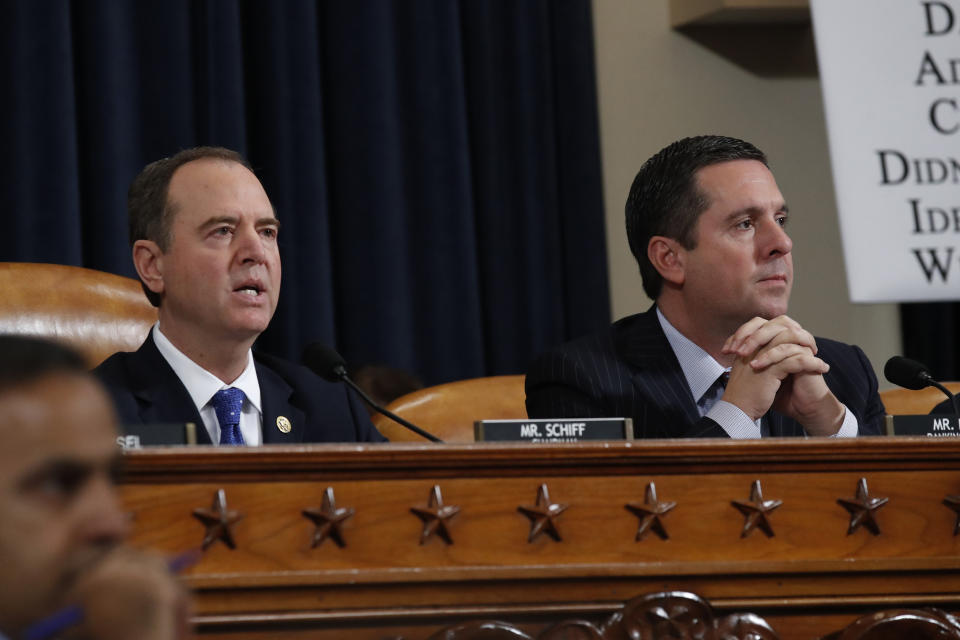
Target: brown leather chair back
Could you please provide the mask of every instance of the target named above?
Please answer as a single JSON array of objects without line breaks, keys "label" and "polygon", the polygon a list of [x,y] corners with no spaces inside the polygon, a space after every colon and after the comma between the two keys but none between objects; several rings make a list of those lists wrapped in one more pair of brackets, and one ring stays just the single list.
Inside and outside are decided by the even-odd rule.
[{"label": "brown leather chair back", "polygon": [[[447,442],[474,442],[474,421],[484,419],[523,419],[527,417],[525,406],[524,375],[508,375],[461,380],[425,388],[400,397],[389,404],[388,409]],[[391,441],[411,441],[426,442],[424,438],[398,425],[388,418],[379,414],[374,416],[373,421],[379,431]]]},{"label": "brown leather chair back", "polygon": [[139,281],[109,273],[78,267],[52,264],[0,262],[0,333],[46,337],[65,343],[82,353],[92,368],[115,352],[137,350],[157,317],[157,311],[146,298]]},{"label": "brown leather chair back", "polygon": [[[897,388],[880,392],[881,398],[886,409],[886,413],[890,415],[922,415],[927,414],[938,404],[947,399],[943,392],[932,387],[919,390],[912,390]],[[954,394],[960,393],[960,382],[945,382],[944,385]]]}]

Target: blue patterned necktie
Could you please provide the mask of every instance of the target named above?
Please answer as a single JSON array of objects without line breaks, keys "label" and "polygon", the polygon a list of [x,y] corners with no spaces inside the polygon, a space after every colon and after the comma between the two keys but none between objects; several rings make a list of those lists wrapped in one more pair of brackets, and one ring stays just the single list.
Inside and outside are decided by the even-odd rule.
[{"label": "blue patterned necktie", "polygon": [[724,371],[703,395],[698,404],[702,411],[701,415],[706,415],[717,401],[721,399],[729,379],[730,372]]},{"label": "blue patterned necktie", "polygon": [[220,445],[244,445],[245,443],[239,427],[241,412],[245,396],[244,392],[240,389],[231,387],[217,392],[211,400],[220,426]]},{"label": "blue patterned necktie", "polygon": [[[730,371],[725,371],[704,394],[697,406],[701,406],[704,416],[722,397],[730,377]],[[758,421],[760,429],[761,437],[770,437],[770,428],[769,421],[766,415]]]}]

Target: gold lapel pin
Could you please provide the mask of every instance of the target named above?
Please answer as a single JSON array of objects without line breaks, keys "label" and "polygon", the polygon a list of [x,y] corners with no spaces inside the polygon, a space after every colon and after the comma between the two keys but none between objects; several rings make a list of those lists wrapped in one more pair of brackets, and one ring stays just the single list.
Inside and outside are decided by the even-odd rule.
[{"label": "gold lapel pin", "polygon": [[286,434],[290,432],[292,428],[291,422],[284,416],[279,416],[276,421],[276,425],[279,431]]}]

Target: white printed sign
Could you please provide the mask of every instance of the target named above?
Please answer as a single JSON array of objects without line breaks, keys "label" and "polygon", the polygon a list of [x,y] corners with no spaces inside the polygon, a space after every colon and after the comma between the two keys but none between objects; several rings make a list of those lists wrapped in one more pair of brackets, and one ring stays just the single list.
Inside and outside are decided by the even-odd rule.
[{"label": "white printed sign", "polygon": [[960,300],[960,0],[811,0],[811,4],[849,288],[853,302]]}]

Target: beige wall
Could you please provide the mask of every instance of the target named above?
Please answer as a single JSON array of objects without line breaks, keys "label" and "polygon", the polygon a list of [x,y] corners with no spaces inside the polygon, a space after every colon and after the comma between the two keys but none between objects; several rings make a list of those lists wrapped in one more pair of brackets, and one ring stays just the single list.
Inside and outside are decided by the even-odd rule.
[{"label": "beige wall", "polygon": [[819,79],[811,78],[758,77],[669,28],[668,0],[593,0],[602,154],[613,318],[647,309],[650,303],[642,291],[639,275],[624,234],[623,205],[632,180],[642,161],[670,142],[685,136],[709,133],[730,135],[752,141],[769,155],[772,168],[791,210],[790,232],[793,238],[796,276],[790,314],[813,333],[860,345],[871,359],[884,387],[881,370],[888,357],[900,352],[899,322],[896,304],[853,305],[849,302],[839,232]]}]

